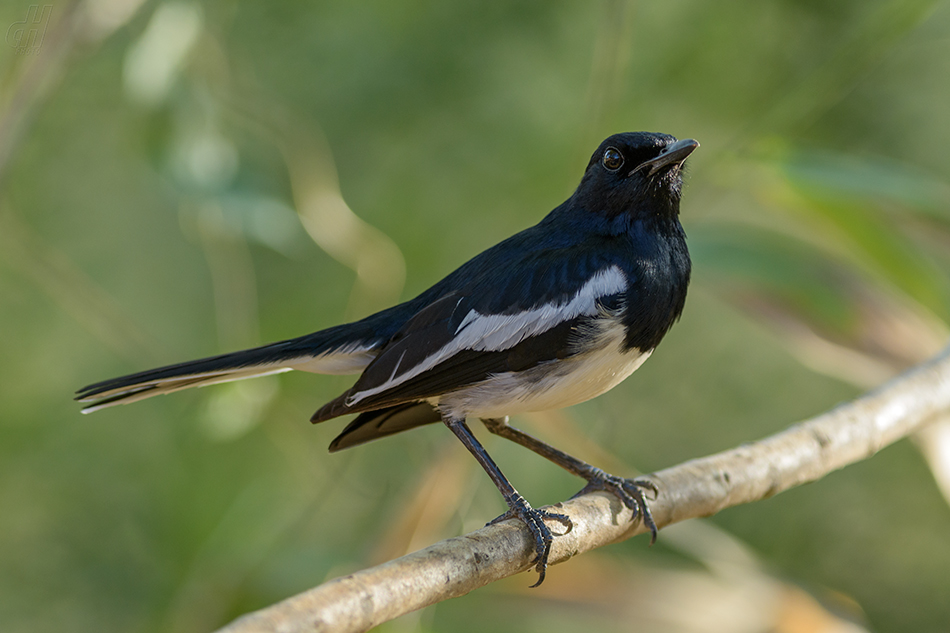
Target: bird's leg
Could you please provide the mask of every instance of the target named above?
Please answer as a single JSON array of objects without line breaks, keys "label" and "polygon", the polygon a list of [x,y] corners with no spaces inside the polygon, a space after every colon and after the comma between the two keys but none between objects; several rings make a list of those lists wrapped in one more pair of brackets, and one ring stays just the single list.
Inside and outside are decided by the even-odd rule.
[{"label": "bird's leg", "polygon": [[490,523],[494,523],[511,518],[518,518],[524,522],[535,539],[536,556],[532,563],[539,574],[539,580],[531,587],[536,587],[544,581],[553,536],[543,519],[553,519],[562,522],[570,529],[572,526],[570,518],[565,515],[532,508],[522,495],[514,488],[472,433],[464,419],[460,419],[443,416],[443,421],[447,427],[451,429],[482,466],[502,494],[509,508],[507,512]]},{"label": "bird's leg", "polygon": [[657,538],[657,527],[643,493],[643,489],[649,489],[653,494],[655,499],[658,491],[654,483],[646,479],[626,479],[609,474],[542,441],[509,425],[506,418],[481,419],[486,428],[492,433],[512,441],[544,457],[575,475],[584,479],[589,483],[574,497],[596,490],[604,490],[614,493],[633,513],[633,517],[641,516],[643,523],[651,532],[651,545]]}]

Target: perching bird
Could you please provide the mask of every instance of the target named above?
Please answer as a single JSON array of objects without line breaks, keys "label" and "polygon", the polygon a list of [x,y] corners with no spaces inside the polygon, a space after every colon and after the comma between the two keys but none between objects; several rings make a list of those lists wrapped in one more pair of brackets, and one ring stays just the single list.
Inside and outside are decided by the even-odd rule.
[{"label": "perching bird", "polygon": [[537,224],[482,252],[416,298],[358,321],[269,345],[150,370],[89,385],[76,393],[86,412],[183,389],[292,370],[329,374],[361,373],[353,387],[318,410],[310,420],[315,423],[351,413],[359,413],[329,445],[332,452],[429,423],[443,422],[477,459],[503,495],[510,510],[497,520],[516,517],[526,524],[536,541],[535,568],[543,582],[553,536],[543,519],[554,519],[570,527],[568,516],[531,507],[506,478],[466,425],[466,418],[481,418],[489,431],[527,447],[589,482],[582,491],[610,490],[656,535],[656,527],[640,489],[657,490],[648,480],[631,480],[609,475],[508,425],[508,415],[566,407],[591,399],[616,386],[645,361],[683,311],[690,274],[690,260],[679,219],[683,162],[700,144],[663,134],[638,132],[617,134],[604,140],[592,156],[577,190]]}]

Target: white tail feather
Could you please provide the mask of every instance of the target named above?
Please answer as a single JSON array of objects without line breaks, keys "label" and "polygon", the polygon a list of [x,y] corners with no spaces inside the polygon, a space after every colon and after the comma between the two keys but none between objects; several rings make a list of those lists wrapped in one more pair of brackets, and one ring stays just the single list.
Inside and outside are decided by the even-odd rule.
[{"label": "white tail feather", "polygon": [[119,388],[93,396],[79,399],[80,402],[94,402],[104,400],[111,400],[85,407],[80,411],[85,414],[109,407],[140,401],[155,396],[174,392],[193,387],[201,387],[290,371],[292,367],[256,367],[240,370],[235,370],[228,372],[216,372],[151,381],[144,382]]},{"label": "white tail feather", "polygon": [[149,377],[153,372],[130,376],[128,383],[122,379],[116,380],[124,384],[102,391],[95,390],[78,398],[79,402],[92,403],[82,409],[83,414],[110,407],[139,401],[158,395],[165,394],[193,387],[199,387],[289,371],[296,369],[315,373],[332,374],[358,373],[375,357],[375,352],[367,346],[351,344],[330,352],[314,356],[305,356],[239,367],[215,369],[210,371],[189,373],[188,368],[193,363],[186,363],[176,375],[166,375],[160,378]]}]

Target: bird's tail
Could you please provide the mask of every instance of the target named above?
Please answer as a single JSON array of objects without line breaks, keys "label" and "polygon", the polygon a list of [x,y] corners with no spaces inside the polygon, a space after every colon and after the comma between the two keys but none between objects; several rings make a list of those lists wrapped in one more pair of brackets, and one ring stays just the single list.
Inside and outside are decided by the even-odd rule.
[{"label": "bird's tail", "polygon": [[288,371],[295,369],[317,373],[332,374],[358,373],[373,359],[383,341],[371,324],[364,321],[335,327],[302,337],[245,350],[157,368],[92,384],[77,391],[76,400],[88,404],[81,411],[85,413],[120,404],[130,403],[154,396],[193,387],[209,385]]}]

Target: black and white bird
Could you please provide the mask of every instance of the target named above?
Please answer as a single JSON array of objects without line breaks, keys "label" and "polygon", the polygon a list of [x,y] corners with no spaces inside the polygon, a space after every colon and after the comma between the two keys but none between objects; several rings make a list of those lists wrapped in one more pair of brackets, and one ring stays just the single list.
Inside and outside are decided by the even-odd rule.
[{"label": "black and white bird", "polygon": [[158,368],[89,385],[76,393],[85,413],[184,389],[293,370],[327,374],[361,373],[353,387],[315,412],[313,423],[352,413],[358,414],[330,445],[331,452],[441,420],[473,454],[503,494],[510,511],[498,519],[517,517],[527,525],[536,541],[535,567],[543,581],[553,536],[544,519],[554,519],[571,527],[567,516],[531,507],[506,478],[466,425],[467,418],[481,418],[488,430],[531,449],[588,481],[583,491],[599,489],[614,492],[657,535],[642,489],[656,490],[648,480],[629,480],[609,475],[514,428],[507,424],[507,415],[567,407],[598,396],[620,383],[648,358],[683,310],[690,274],[690,260],[679,218],[683,163],[700,144],[663,134],[638,132],[615,134],[599,144],[574,194],[535,225],[482,252],[417,297],[356,322],[256,348]]}]

